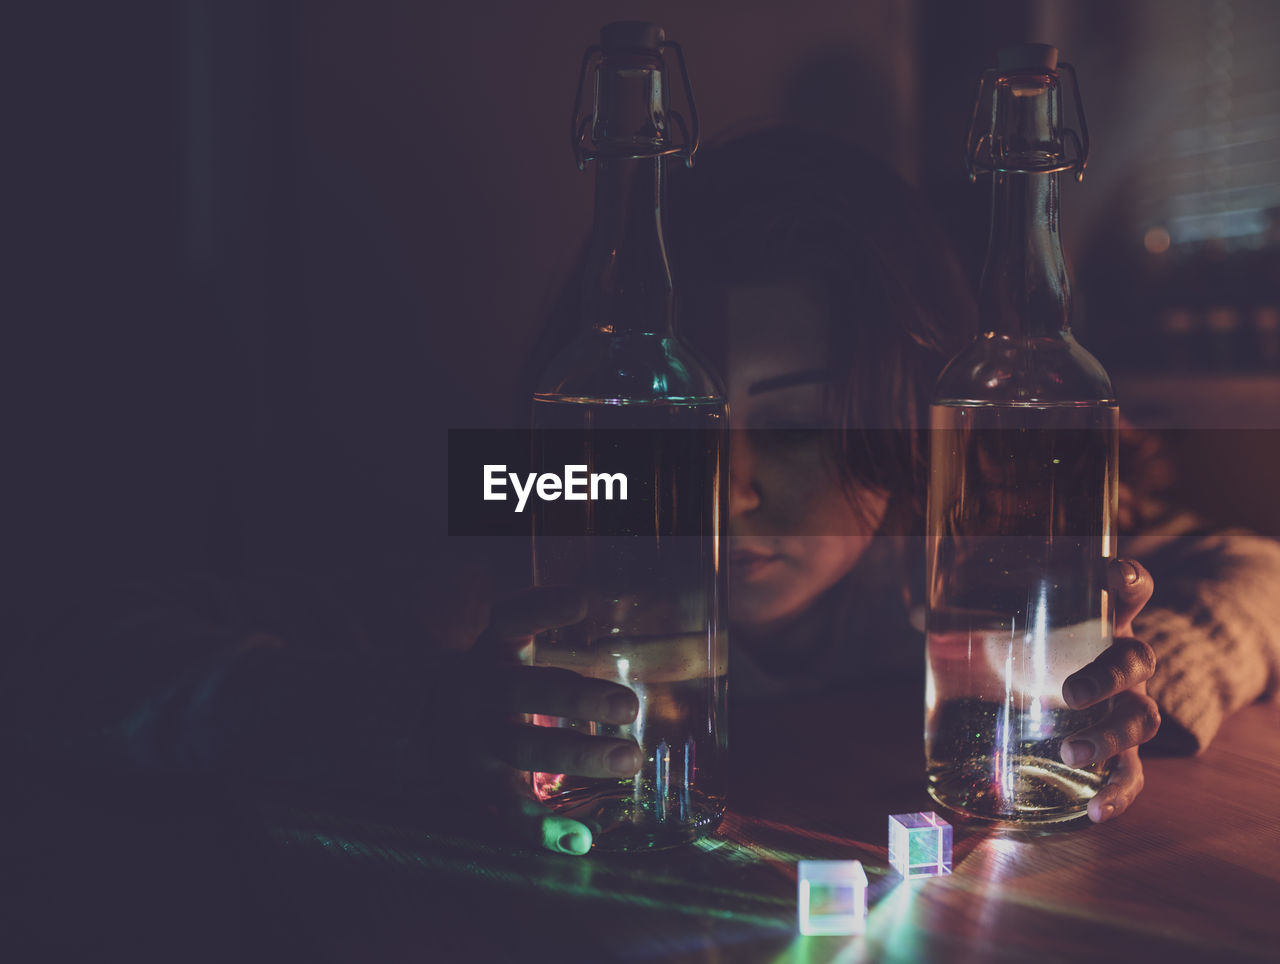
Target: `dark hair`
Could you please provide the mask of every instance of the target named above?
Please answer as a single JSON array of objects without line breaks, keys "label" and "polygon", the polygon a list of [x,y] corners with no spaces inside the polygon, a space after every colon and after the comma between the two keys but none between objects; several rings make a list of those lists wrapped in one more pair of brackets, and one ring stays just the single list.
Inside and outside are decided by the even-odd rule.
[{"label": "dark hair", "polygon": [[[680,331],[714,364],[729,336],[712,316],[698,317],[696,291],[742,282],[817,280],[826,288],[836,319],[831,332],[832,363],[845,375],[828,390],[827,406],[835,457],[852,498],[869,487],[891,493],[891,514],[882,527],[902,532],[919,527],[927,478],[926,426],[929,398],[941,368],[977,331],[973,292],[919,193],[883,164],[838,137],[793,127],[770,127],[701,149],[692,170],[670,164],[667,179],[667,245],[681,307]],[[524,386],[572,335],[578,314],[582,263],[558,297],[543,335],[534,349]]]},{"label": "dark hair", "polygon": [[[775,127],[743,135],[700,152],[692,170],[673,170],[669,176],[668,239],[677,288],[810,278],[824,284],[835,317],[830,344],[833,366],[843,374],[827,393],[828,422],[843,430],[830,435],[846,486],[852,496],[868,487],[890,492],[893,509],[885,524],[901,532],[919,525],[927,479],[927,417],[930,395],[942,367],[977,331],[973,294],[949,246],[919,193],[884,165],[837,137],[796,128]],[[682,318],[682,331],[703,342],[693,317]]]}]

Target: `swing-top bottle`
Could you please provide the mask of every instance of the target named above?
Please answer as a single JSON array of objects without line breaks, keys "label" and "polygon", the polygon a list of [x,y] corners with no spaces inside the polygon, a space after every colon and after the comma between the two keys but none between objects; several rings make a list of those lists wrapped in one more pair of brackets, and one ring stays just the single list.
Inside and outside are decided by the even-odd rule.
[{"label": "swing-top bottle", "polygon": [[[926,752],[930,794],[943,805],[971,816],[1022,824],[1055,822],[1081,815],[1107,775],[1106,763],[1074,768],[1061,761],[1061,741],[1105,715],[1108,703],[1073,711],[1063,702],[1063,680],[1111,645],[1114,619],[1106,589],[1105,562],[1116,555],[1118,405],[1105,370],[1072,336],[1070,287],[1059,235],[1059,174],[1070,171],[1083,175],[1089,140],[1073,71],[1046,45],[1023,45],[1001,51],[997,68],[987,71],[979,88],[967,153],[971,173],[990,172],[993,179],[991,230],[979,301],[980,335],[942,372],[931,408],[931,457],[928,502]],[[1064,125],[1060,83],[1070,77],[1081,133]]]},{"label": "swing-top bottle", "polygon": [[[722,387],[675,334],[673,285],[663,236],[664,166],[669,156],[693,162],[698,126],[681,52],[653,23],[609,23],[584,59],[572,129],[574,154],[595,166],[595,214],[582,291],[580,331],[541,376],[533,398],[535,460],[553,469],[570,460],[590,473],[627,478],[627,499],[607,498],[602,486],[586,501],[544,503],[534,518],[534,578],[538,585],[570,585],[584,590],[590,607],[583,623],[541,633],[535,640],[533,661],[627,684],[640,696],[636,722],[623,728],[543,716],[536,721],[636,741],[643,763],[636,777],[604,780],[545,773],[533,774],[536,795],[554,810],[588,823],[600,850],[643,850],[684,844],[714,829],[723,814],[726,736],[726,580],[723,554],[727,499],[727,407]],[[666,58],[673,51],[680,63],[690,120],[671,109]],[[591,87],[588,112],[582,113],[583,86]]]}]

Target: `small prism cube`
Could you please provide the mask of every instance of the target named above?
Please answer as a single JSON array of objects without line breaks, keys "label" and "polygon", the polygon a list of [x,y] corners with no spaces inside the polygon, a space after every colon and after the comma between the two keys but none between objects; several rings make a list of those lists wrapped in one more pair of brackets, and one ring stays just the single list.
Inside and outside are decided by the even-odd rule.
[{"label": "small prism cube", "polygon": [[860,861],[798,861],[798,902],[799,930],[802,935],[843,935],[862,934],[865,930],[867,907],[867,876]]},{"label": "small prism cube", "polygon": [[889,860],[893,868],[904,878],[946,875],[952,873],[952,826],[932,812],[889,815]]}]

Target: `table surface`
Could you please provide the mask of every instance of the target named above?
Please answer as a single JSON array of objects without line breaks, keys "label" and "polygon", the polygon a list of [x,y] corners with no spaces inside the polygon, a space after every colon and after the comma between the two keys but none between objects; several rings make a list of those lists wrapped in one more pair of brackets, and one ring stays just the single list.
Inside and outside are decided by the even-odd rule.
[{"label": "table surface", "polygon": [[[26,786],[26,825],[56,820],[60,833],[10,840],[0,857],[27,875],[16,909],[29,930],[62,949],[117,947],[160,959],[182,944],[184,960],[445,961],[750,961],[1276,960],[1280,943],[1280,705],[1253,705],[1229,720],[1212,746],[1197,758],[1146,756],[1146,788],[1128,813],[1109,825],[1078,824],[1033,835],[956,822],[953,875],[904,883],[887,865],[887,813],[935,809],[924,792],[920,693],[882,690],[838,699],[742,707],[732,719],[733,775],[729,812],[715,836],[682,850],[654,854],[569,857],[510,849],[388,821],[278,806],[258,807],[227,820],[217,811],[174,818],[160,801],[152,814],[105,814],[46,788]],[[868,871],[871,908],[865,937],[801,937],[796,927],[796,862],[800,859],[860,859]]]}]

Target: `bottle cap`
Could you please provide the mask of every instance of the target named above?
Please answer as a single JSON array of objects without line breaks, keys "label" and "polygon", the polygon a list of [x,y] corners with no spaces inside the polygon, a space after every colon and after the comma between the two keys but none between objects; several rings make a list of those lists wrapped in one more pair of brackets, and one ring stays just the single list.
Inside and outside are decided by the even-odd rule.
[{"label": "bottle cap", "polygon": [[1056,71],[1058,60],[1058,49],[1052,45],[1033,43],[1024,43],[1007,46],[999,50],[997,57],[997,66],[1001,71],[1035,70]]},{"label": "bottle cap", "polygon": [[664,32],[660,26],[646,21],[616,21],[601,27],[601,47],[607,52],[636,51],[657,52],[665,40]]}]

